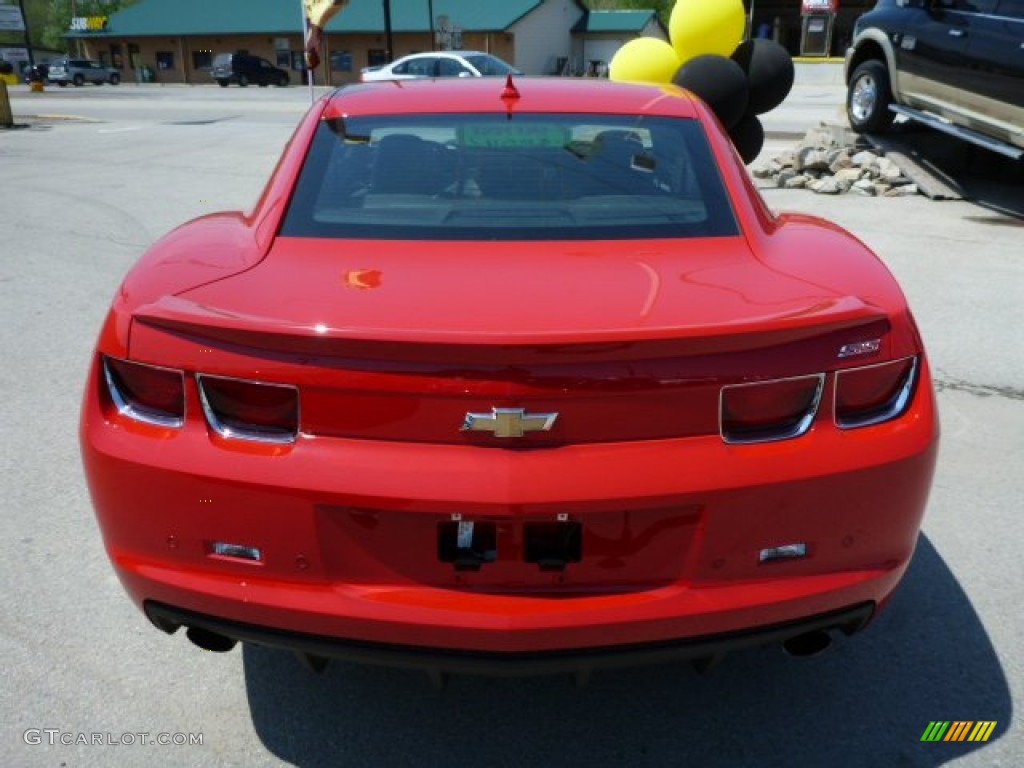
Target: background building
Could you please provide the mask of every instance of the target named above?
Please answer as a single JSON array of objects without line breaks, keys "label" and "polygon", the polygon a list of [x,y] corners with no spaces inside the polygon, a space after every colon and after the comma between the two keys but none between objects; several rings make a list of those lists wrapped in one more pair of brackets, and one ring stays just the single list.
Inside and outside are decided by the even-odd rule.
[{"label": "background building", "polygon": [[[210,83],[209,68],[217,52],[245,52],[260,56],[289,71],[294,83],[304,81],[301,3],[296,0],[142,0],[108,17],[77,18],[68,36],[81,46],[85,55],[121,69],[124,81],[148,79],[170,83]],[[579,0],[391,0],[394,57],[435,48],[478,49],[496,54],[529,74],[592,74],[597,62],[607,63],[620,45],[637,36],[669,37],[653,11],[591,11]],[[352,0],[349,6],[328,23],[324,64],[317,72],[317,80],[339,84],[357,80],[361,68],[387,62],[382,0]],[[833,9],[827,54],[842,55],[849,40],[855,18],[873,6],[875,0],[744,0],[754,36],[775,38],[794,55],[801,54],[802,12],[805,6],[826,4]]]},{"label": "background building", "polygon": [[[124,79],[140,78],[144,68],[151,69],[157,82],[198,83],[211,82],[208,70],[216,53],[243,52],[263,57],[291,72],[294,83],[304,79],[301,3],[280,0],[142,0],[135,5],[104,18],[85,22],[86,29],[69,32],[69,36],[82,42],[88,55],[125,71]],[[588,12],[578,0],[460,0],[391,0],[394,58],[410,53],[444,47],[484,50],[509,61],[528,74],[554,74],[559,63],[573,58],[573,29]],[[331,83],[357,81],[361,68],[385,63],[387,56],[381,0],[355,0],[328,24],[324,66],[316,73],[319,80],[328,72]]]},{"label": "background building", "polygon": [[[567,64],[574,66],[581,62],[585,67],[584,74],[594,74],[596,70],[610,62],[616,51],[629,40],[644,36],[669,40],[668,33],[653,10],[627,11],[628,10],[593,11],[584,15],[573,28],[573,57]],[[579,69],[573,69],[570,74],[580,74]]]}]

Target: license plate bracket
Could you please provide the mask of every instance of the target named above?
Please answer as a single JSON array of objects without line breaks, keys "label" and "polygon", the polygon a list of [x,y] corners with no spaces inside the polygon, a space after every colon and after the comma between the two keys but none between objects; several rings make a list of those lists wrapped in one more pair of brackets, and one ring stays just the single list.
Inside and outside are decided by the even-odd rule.
[{"label": "license plate bracket", "polygon": [[437,530],[437,548],[438,558],[441,562],[453,564],[458,571],[479,571],[483,565],[497,560],[497,524],[489,522],[448,521],[439,524]]},{"label": "license plate bracket", "polygon": [[528,563],[536,564],[542,571],[563,571],[568,564],[581,562],[582,556],[582,526],[579,522],[569,521],[528,523],[524,524],[524,560]]}]

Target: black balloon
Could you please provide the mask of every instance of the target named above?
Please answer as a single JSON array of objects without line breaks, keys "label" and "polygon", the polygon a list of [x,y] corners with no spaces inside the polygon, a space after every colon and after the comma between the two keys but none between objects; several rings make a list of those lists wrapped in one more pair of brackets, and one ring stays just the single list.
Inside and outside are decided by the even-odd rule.
[{"label": "black balloon", "polygon": [[690,59],[679,68],[673,78],[673,83],[687,89],[705,101],[727,129],[736,124],[747,111],[749,88],[746,75],[738,64],[729,58],[715,54],[703,54]]},{"label": "black balloon", "polygon": [[764,143],[764,132],[760,120],[752,113],[746,113],[729,131],[729,135],[744,163],[750,165],[760,153]]},{"label": "black balloon", "polygon": [[745,73],[749,84],[749,100],[747,112],[757,115],[770,111],[782,103],[792,88],[795,72],[791,57],[785,48],[772,40],[762,39],[753,39],[742,42],[733,53],[731,57]]}]

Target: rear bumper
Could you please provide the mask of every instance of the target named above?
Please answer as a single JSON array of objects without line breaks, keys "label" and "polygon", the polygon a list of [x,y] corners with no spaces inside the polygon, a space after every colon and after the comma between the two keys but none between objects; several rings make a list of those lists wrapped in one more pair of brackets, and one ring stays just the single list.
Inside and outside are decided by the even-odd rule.
[{"label": "rear bumper", "polygon": [[494,653],[363,642],[285,631],[221,619],[148,601],[144,606],[145,614],[157,628],[172,634],[182,627],[198,628],[238,641],[280,649],[319,659],[339,659],[351,662],[430,670],[446,673],[500,676],[525,676],[564,672],[580,672],[689,659],[710,667],[729,653],[747,648],[780,644],[807,632],[838,630],[850,635],[864,628],[874,616],[875,604],[864,603],[803,619],[728,633],[664,642],[542,652]]},{"label": "rear bumper", "polygon": [[[423,648],[444,655],[603,654],[609,649],[695,644],[800,623],[856,606],[881,604],[896,587],[912,557],[933,474],[939,433],[926,369],[914,405],[897,421],[856,430],[816,429],[799,440],[733,447],[715,437],[569,446],[527,451],[330,438],[303,438],[289,446],[227,446],[208,433],[197,406],[190,401],[185,429],[166,434],[125,423],[104,411],[92,376],[83,411],[82,444],[87,477],[107,550],[121,582],[140,607],[164,606],[169,627],[187,616],[256,632],[321,640],[346,647]],[[583,528],[582,559],[548,572],[524,558],[522,531],[528,521],[553,521],[563,514]],[[438,558],[438,529],[456,516],[497,526],[497,560],[464,572]],[[806,542],[806,558],[759,563],[760,549]],[[214,541],[259,548],[259,562],[245,562],[213,552]]]}]

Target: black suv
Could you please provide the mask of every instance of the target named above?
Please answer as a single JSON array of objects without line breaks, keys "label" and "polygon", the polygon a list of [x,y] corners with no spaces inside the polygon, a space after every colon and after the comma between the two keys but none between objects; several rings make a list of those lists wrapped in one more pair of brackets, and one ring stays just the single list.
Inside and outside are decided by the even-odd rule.
[{"label": "black suv", "polygon": [[1024,158],[1024,0],[879,0],[874,9],[856,20],[852,45],[846,55],[847,111],[851,127],[858,132],[882,132],[891,126],[897,113],[1013,158]]},{"label": "black suv", "polygon": [[261,86],[274,85],[282,87],[287,86],[290,81],[288,72],[275,66],[265,59],[251,55],[235,53],[225,53],[216,55],[213,61],[211,73],[220,86],[227,87],[231,82],[235,82],[242,87],[247,87],[251,82]]}]

